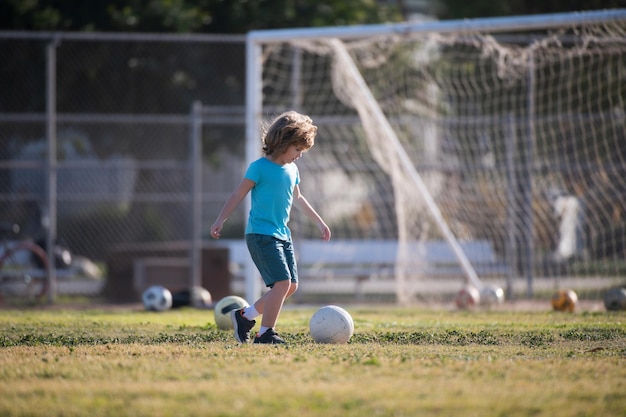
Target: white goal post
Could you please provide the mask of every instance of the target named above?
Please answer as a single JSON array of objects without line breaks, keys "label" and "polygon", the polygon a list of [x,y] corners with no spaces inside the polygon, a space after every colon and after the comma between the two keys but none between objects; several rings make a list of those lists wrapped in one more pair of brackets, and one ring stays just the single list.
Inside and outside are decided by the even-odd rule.
[{"label": "white goal post", "polygon": [[[512,293],[516,277],[523,277],[529,297],[533,292],[533,280],[547,260],[555,261],[555,270],[575,259],[592,259],[585,267],[596,268],[618,254],[589,254],[591,247],[617,245],[617,238],[596,231],[606,221],[614,201],[599,203],[586,218],[586,244],[578,245],[566,230],[567,201],[557,199],[566,196],[582,201],[578,186],[597,191],[603,175],[586,182],[582,180],[597,162],[606,167],[603,177],[618,178],[621,167],[615,167],[610,152],[593,150],[614,147],[623,140],[626,48],[626,9],[452,21],[253,31],[247,35],[246,104],[247,165],[260,156],[260,126],[282,111],[293,109],[309,114],[320,128],[315,149],[298,163],[303,174],[303,189],[331,225],[335,235],[343,239],[397,240],[396,295],[399,302],[411,301],[414,282],[422,280],[428,256],[419,253],[419,243],[438,238],[448,243],[466,280],[480,289],[483,281],[458,240],[488,242],[507,271],[497,273]],[[246,268],[246,298],[252,302],[262,291],[251,261]],[[295,216],[292,221],[295,239],[310,236],[306,223]],[[595,240],[589,237],[589,228],[597,232]],[[608,275],[620,269],[612,263]],[[601,192],[608,193],[612,185],[605,185]]]}]

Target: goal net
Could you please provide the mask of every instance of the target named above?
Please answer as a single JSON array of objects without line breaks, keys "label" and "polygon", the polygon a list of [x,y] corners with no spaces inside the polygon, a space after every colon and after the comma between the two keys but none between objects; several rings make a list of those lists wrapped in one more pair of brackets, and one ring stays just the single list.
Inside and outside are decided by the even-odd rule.
[{"label": "goal net", "polygon": [[[559,280],[578,278],[599,285],[601,277],[619,277],[626,269],[626,133],[626,13],[612,12],[467,21],[344,28],[253,32],[249,39],[249,74],[248,113],[255,125],[291,108],[310,115],[319,129],[315,148],[298,162],[302,178],[301,189],[332,227],[334,244],[362,241],[395,245],[393,291],[400,302],[410,301],[428,281],[462,277],[477,287],[492,279],[512,294],[520,288],[530,296],[547,276],[551,291]],[[313,226],[295,211],[291,225],[295,240],[316,236]],[[258,146],[257,130],[249,138]]]}]

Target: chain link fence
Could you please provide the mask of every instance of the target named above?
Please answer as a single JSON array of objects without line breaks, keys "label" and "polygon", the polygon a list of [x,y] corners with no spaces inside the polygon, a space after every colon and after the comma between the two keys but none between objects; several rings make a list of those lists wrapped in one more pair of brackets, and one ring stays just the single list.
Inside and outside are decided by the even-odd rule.
[{"label": "chain link fence", "polygon": [[[228,219],[219,242],[208,237],[208,228],[226,199],[240,181],[246,167],[246,36],[30,32],[0,32],[0,167],[0,223],[20,224],[22,234],[48,245],[55,244],[68,248],[73,256],[71,266],[54,269],[50,300],[66,294],[84,294],[89,302],[101,297],[114,302],[138,301],[144,288],[157,282],[174,289],[198,284],[210,290],[214,300],[243,290],[245,272],[251,272],[241,238],[244,231],[244,204]],[[470,126],[459,134],[460,141],[447,151],[458,155],[439,165],[423,164],[421,170],[437,170],[452,180],[466,178],[465,189],[457,188],[458,201],[468,197],[466,206],[448,205],[468,224],[478,220],[473,239],[494,235],[493,230],[513,242],[535,229],[536,240],[519,254],[503,251],[506,265],[516,267],[523,255],[533,254],[534,263],[526,268],[529,294],[532,289],[532,274],[544,275],[550,288],[563,276],[593,284],[594,291],[623,281],[624,261],[623,178],[621,106],[597,113],[607,129],[585,117],[589,109],[578,110],[576,97],[568,111],[536,119],[547,161],[559,161],[539,167],[534,194],[526,193],[524,227],[494,222],[507,216],[509,193],[496,208],[502,216],[485,215],[491,207],[482,207],[473,188],[493,197],[496,184],[507,176],[493,169],[492,182],[480,179],[495,160],[471,161],[484,154],[487,136],[475,139],[472,132],[487,131],[487,119],[469,118]],[[334,249],[344,240],[397,239],[393,198],[384,173],[358,152],[370,152],[363,147],[348,145],[342,134],[354,140],[362,124],[353,115],[336,112],[324,102],[330,95],[315,81],[309,83],[306,104],[296,85],[308,70],[316,81],[325,65],[302,65],[297,55],[275,49],[278,58],[274,70],[265,70],[259,89],[265,97],[287,91],[279,105],[263,110],[263,117],[272,117],[288,106],[310,113],[321,131],[315,151],[298,165],[308,180],[301,187],[332,227]],[[588,229],[597,236],[599,250],[569,265],[555,264],[551,258],[559,231],[549,195],[551,180],[599,171],[589,183]],[[383,185],[370,197],[366,192],[354,199],[356,173],[380,174]],[[296,209],[290,224],[296,241],[314,235],[314,226]],[[598,67],[618,80],[624,52],[622,48]],[[509,138],[517,125],[512,117],[494,126],[494,138]],[[311,274],[327,292],[333,290],[314,264]],[[576,133],[577,143],[568,139],[570,132],[590,131],[589,137]],[[519,178],[528,178],[530,163],[519,172]],[[600,82],[597,97],[611,90]],[[458,126],[458,119],[443,118],[451,126]],[[518,273],[507,267],[511,283]],[[364,182],[360,190],[370,190],[373,184]],[[469,161],[465,166],[455,165],[455,160]],[[573,145],[585,142],[587,151]],[[347,292],[355,292],[352,280]],[[622,102],[618,91],[614,103]],[[474,150],[460,147],[476,144]]]},{"label": "chain link fence", "polygon": [[[138,257],[161,256],[163,251],[180,256],[193,255],[192,243],[202,236],[228,194],[242,177],[245,142],[244,110],[245,64],[245,36],[53,33],[0,32],[0,55],[4,57],[0,70],[0,222],[20,224],[22,234],[50,244],[50,238],[71,250],[76,268],[70,274],[57,269],[57,276],[89,278],[95,284],[82,288],[84,293],[122,301],[137,299],[137,283],[132,284],[132,258],[125,259],[122,266],[116,264],[126,253],[139,252]],[[243,230],[243,214],[240,210],[231,225],[233,235]],[[191,270],[188,282],[201,282]],[[194,103],[203,103],[200,111],[192,112]],[[64,280],[59,279],[59,294],[63,293]],[[193,224],[199,213],[202,225]],[[201,149],[202,158],[193,157]]]}]

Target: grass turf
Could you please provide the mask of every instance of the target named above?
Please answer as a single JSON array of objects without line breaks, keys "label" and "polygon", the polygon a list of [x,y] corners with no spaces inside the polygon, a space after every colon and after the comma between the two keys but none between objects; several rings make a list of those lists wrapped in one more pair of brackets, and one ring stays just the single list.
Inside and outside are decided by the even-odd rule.
[{"label": "grass turf", "polygon": [[216,329],[212,311],[187,309],[152,314],[133,308],[89,310],[34,309],[0,310],[0,415],[21,416],[330,416],[622,416],[626,415],[626,314],[602,312],[565,314],[548,311],[523,312],[502,310],[466,312],[417,308],[347,307],[355,322],[355,334],[348,345],[317,345],[308,334],[308,321],[315,308],[294,308],[283,311],[279,330],[289,343],[285,346],[237,345],[230,332]]}]

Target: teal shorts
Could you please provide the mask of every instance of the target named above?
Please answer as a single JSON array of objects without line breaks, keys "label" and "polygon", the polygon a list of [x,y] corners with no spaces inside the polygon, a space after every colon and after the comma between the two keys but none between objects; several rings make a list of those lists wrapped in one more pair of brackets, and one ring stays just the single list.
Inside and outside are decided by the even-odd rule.
[{"label": "teal shorts", "polygon": [[256,234],[246,234],[246,243],[252,259],[260,273],[266,286],[272,288],[276,282],[288,280],[294,283],[298,282],[297,266],[293,246],[291,239],[286,241],[268,235]]}]

